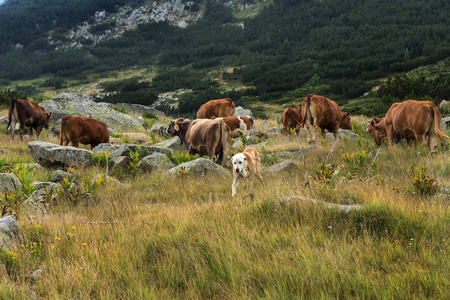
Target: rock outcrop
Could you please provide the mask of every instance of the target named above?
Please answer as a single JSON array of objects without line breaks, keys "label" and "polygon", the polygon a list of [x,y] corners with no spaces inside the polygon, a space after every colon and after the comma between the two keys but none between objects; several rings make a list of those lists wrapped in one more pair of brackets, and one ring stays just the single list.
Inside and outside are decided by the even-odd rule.
[{"label": "rock outcrop", "polygon": [[202,158],[198,158],[198,159],[191,161],[183,163],[167,171],[166,174],[170,176],[182,176],[180,175],[187,176],[191,175],[198,176],[231,176],[231,173],[221,166],[215,163],[208,159]]},{"label": "rock outcrop", "polygon": [[51,100],[47,100],[39,104],[44,107],[47,112],[52,112],[51,122],[55,123],[62,118],[66,116],[73,116],[90,117],[104,122],[108,127],[118,131],[124,131],[128,130],[133,131],[142,131],[144,128],[139,120],[127,114],[122,113],[110,108],[108,104],[104,103],[96,103],[89,97],[81,97],[71,94],[63,93]]},{"label": "rock outcrop", "polygon": [[73,147],[69,146],[60,146],[52,143],[39,141],[36,141],[28,143],[28,148],[33,159],[41,165],[48,168],[56,168],[72,166],[87,166],[92,164],[92,152],[88,150]]},{"label": "rock outcrop", "polygon": [[16,175],[12,173],[0,173],[0,193],[2,193],[6,194],[9,192],[14,192],[15,190],[23,188],[23,185]]}]

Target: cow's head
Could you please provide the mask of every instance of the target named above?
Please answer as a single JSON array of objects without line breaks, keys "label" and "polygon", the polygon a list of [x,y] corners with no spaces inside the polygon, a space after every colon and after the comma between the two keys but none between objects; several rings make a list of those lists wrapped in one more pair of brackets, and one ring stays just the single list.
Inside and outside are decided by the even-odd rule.
[{"label": "cow's head", "polygon": [[52,115],[52,113],[46,112],[45,115],[45,119],[43,121],[43,127],[48,130],[49,128],[50,119]]},{"label": "cow's head", "polygon": [[375,130],[375,125],[379,123],[381,119],[376,118],[378,117],[373,117],[368,126],[366,130],[366,132],[371,133]]},{"label": "cow's head", "polygon": [[386,139],[387,135],[386,130],[384,125],[384,121],[382,124],[381,122],[385,118],[381,118],[373,117],[366,130],[366,132],[370,132],[373,137],[376,144],[376,145],[380,146],[382,142]]},{"label": "cow's head", "polygon": [[178,135],[177,133],[179,132],[180,128],[180,124],[184,122],[184,119],[182,118],[180,118],[176,120],[171,122],[167,130],[167,133],[172,135],[173,136]]},{"label": "cow's head", "polygon": [[343,112],[341,117],[340,128],[350,130],[352,130],[351,118],[348,112]]}]

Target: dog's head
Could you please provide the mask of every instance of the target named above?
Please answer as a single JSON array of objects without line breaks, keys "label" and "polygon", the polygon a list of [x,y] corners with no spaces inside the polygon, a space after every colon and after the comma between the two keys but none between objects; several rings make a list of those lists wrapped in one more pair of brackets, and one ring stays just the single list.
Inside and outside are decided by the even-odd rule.
[{"label": "dog's head", "polygon": [[236,173],[244,173],[247,167],[247,160],[246,156],[242,153],[238,153],[232,157],[232,163],[233,171]]}]

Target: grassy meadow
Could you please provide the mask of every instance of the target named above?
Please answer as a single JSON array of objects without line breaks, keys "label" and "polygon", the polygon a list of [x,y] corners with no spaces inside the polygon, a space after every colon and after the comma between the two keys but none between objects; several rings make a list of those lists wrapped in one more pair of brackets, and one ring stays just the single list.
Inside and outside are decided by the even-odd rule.
[{"label": "grassy meadow", "polygon": [[[245,181],[239,186],[237,197],[231,198],[232,175],[226,178],[208,177],[168,177],[158,173],[130,175],[126,172],[114,174],[123,184],[116,184],[105,179],[92,183],[92,176],[106,172],[102,164],[89,168],[69,169],[78,176],[85,192],[74,197],[61,190],[53,200],[45,203],[46,214],[29,206],[19,204],[15,208],[21,233],[20,241],[12,249],[0,251],[0,299],[26,299],[32,296],[41,299],[293,299],[447,299],[450,292],[450,261],[449,242],[450,230],[449,195],[441,192],[441,186],[450,187],[450,145],[441,143],[434,153],[421,147],[409,147],[401,142],[389,149],[385,144],[380,151],[355,119],[354,131],[361,135],[360,140],[318,141],[320,149],[305,153],[305,161],[295,156],[296,171],[271,174],[263,170],[264,183],[255,181],[253,197],[247,197]],[[12,142],[2,129],[0,136],[0,149],[13,150],[0,156],[1,173],[8,171],[17,173],[27,187],[32,180],[47,181],[51,176],[51,170],[42,169],[32,170],[14,165],[33,161],[27,149],[27,143]],[[266,166],[283,160],[276,152],[297,150],[308,146],[303,129],[298,139],[286,136],[272,137],[260,152]],[[345,212],[299,201],[287,201],[287,197],[297,195],[336,204],[363,204],[364,209]],[[2,197],[2,206],[10,209],[13,199],[20,203],[31,190],[26,187],[24,192]],[[48,138],[45,129],[40,140],[58,143],[57,138]],[[39,268],[43,271],[37,279],[29,274]]]}]

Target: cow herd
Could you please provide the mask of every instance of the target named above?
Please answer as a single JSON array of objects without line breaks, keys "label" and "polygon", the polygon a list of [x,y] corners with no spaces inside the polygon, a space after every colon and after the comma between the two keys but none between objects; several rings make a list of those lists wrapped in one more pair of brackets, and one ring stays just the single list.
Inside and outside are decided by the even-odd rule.
[{"label": "cow herd", "polygon": [[[248,135],[253,128],[253,119],[249,117],[235,117],[236,106],[230,98],[209,101],[201,106],[197,113],[197,119],[193,121],[188,121],[181,118],[170,123],[167,133],[179,137],[190,154],[207,155],[219,164],[227,161],[230,147],[230,137],[239,137],[243,134]],[[377,146],[387,139],[389,145],[402,139],[413,141],[426,146],[432,150],[436,148],[438,139],[442,141],[450,140],[440,129],[441,113],[434,103],[427,101],[408,100],[403,102],[393,104],[384,118],[373,118],[367,128],[367,132],[371,133]],[[352,130],[351,119],[348,112],[342,112],[336,102],[319,95],[308,94],[301,103],[301,111],[296,108],[287,108],[282,115],[282,121],[286,135],[293,131],[298,135],[300,128],[305,128],[307,133],[307,140],[310,144],[315,142],[317,129],[321,130],[322,136],[325,137],[325,130],[329,131],[337,138],[338,128]],[[70,141],[74,147],[78,147],[79,143],[90,145],[91,149],[101,143],[109,143],[108,129],[105,123],[92,118],[70,116],[62,118],[60,136],[60,145],[66,146]],[[38,139],[43,127],[48,129],[52,113],[46,112],[43,107],[30,101],[16,99],[12,99],[8,117],[8,128],[13,142],[16,123],[19,123],[19,137],[22,141],[24,127],[28,126],[30,138],[34,127]]]},{"label": "cow herd", "polygon": [[[403,102],[394,103],[388,111],[385,117],[381,118],[374,117],[369,124],[366,131],[372,135],[376,144],[380,146],[383,141],[387,140],[390,146],[395,142],[405,139],[410,142],[415,141],[419,144],[426,146],[433,151],[437,146],[437,139],[448,142],[450,138],[442,132],[440,128],[441,120],[441,113],[434,103],[429,101],[422,101],[408,100]],[[325,136],[325,129],[333,133],[336,139],[338,128],[352,130],[350,117],[348,112],[342,112],[337,104],[333,101],[322,96],[310,94],[302,100],[301,112],[295,108],[289,108],[284,111],[282,117],[282,122],[287,135],[292,130],[296,131],[297,135],[301,127],[306,127],[308,142],[314,142],[317,129],[320,128],[324,138]],[[313,125],[313,135],[311,140],[310,133],[310,126]]]},{"label": "cow herd", "polygon": [[[109,143],[109,132],[106,124],[98,120],[91,118],[72,116],[68,116],[63,118],[61,122],[60,141],[60,145],[67,146],[70,141],[74,147],[78,147],[80,143],[90,145],[91,150],[100,143]],[[43,107],[30,101],[17,99],[12,99],[9,109],[7,130],[10,129],[11,141],[13,141],[15,132],[16,123],[19,123],[19,137],[22,142],[23,132],[26,125],[28,128],[31,139],[33,127],[36,131],[37,140],[39,140],[39,136],[43,128],[48,129],[50,120],[52,113],[46,112]]]}]

